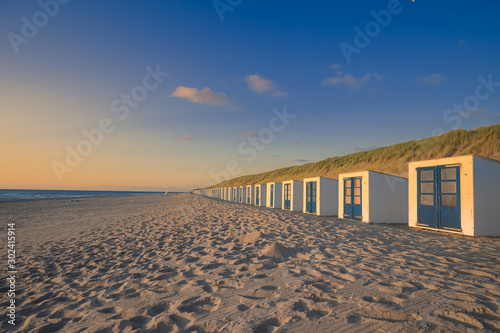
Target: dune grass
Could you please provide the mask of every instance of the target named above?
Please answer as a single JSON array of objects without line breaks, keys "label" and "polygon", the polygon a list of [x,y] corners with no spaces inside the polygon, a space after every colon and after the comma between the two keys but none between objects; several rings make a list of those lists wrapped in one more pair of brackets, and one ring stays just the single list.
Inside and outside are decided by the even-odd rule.
[{"label": "dune grass", "polygon": [[324,160],[305,164],[298,166],[287,167],[257,174],[241,176],[217,184],[209,188],[226,187],[259,184],[275,181],[297,180],[301,181],[305,178],[320,176],[337,179],[339,173],[364,170],[370,170],[398,176],[407,177],[408,173],[408,162],[469,154],[476,154],[500,161],[500,124],[496,124],[471,130],[458,129],[433,137],[400,143],[394,145],[337,157],[328,158]]}]

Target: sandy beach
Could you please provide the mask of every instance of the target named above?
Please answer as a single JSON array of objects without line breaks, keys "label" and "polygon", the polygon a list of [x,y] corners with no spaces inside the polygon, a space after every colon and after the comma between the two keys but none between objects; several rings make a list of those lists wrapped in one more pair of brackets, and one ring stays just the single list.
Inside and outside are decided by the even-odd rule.
[{"label": "sandy beach", "polygon": [[[7,222],[16,222],[17,275],[16,327],[8,326],[6,317],[2,317],[2,330],[53,332],[342,332],[500,332],[500,238],[472,238],[384,225],[373,225],[312,216],[215,200],[187,194],[148,195],[90,197],[2,202],[0,208],[2,239],[6,238]],[[6,263],[6,242],[1,241],[1,253]],[[5,274],[3,270],[2,294],[6,294]],[[9,304],[3,295],[2,309]]]}]

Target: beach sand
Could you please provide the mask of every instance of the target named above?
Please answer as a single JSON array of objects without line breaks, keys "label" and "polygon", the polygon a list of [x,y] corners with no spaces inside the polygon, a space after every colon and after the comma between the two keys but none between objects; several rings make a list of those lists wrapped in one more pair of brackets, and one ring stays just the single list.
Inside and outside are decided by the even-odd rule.
[{"label": "beach sand", "polygon": [[[472,238],[384,225],[370,225],[215,200],[187,194],[148,195],[90,197],[6,202],[0,204],[2,240],[0,250],[6,264],[6,222],[16,222],[18,273],[16,284],[17,294],[17,331],[103,332],[364,332],[479,332],[500,331],[500,239]],[[2,309],[7,306],[5,274],[2,269]],[[2,330],[12,329],[3,316]]]}]

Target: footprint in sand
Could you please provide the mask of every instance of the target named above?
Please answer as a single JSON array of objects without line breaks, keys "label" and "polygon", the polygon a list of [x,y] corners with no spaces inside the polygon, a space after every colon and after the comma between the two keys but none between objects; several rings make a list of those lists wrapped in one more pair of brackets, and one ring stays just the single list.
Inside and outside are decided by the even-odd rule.
[{"label": "footprint in sand", "polygon": [[234,289],[239,288],[243,285],[241,283],[236,280],[230,279],[222,279],[213,283],[214,286],[222,288],[232,288]]},{"label": "footprint in sand", "polygon": [[98,309],[97,311],[104,314],[114,314],[116,313],[116,309],[113,307],[105,307],[107,308]]},{"label": "footprint in sand", "polygon": [[160,321],[158,322],[154,319],[150,321],[146,327],[149,333],[150,332],[170,332],[174,331],[174,325],[172,322],[168,321]]},{"label": "footprint in sand", "polygon": [[278,288],[274,286],[263,286],[251,292],[246,294],[242,294],[241,296],[247,298],[247,299],[258,300],[269,298],[277,297],[278,293],[275,292]]},{"label": "footprint in sand", "polygon": [[147,317],[141,316],[137,316],[127,319],[121,321],[118,326],[120,330],[120,331],[124,331],[126,327],[127,328],[130,327],[135,330],[139,330],[145,328],[151,319]]},{"label": "footprint in sand", "polygon": [[250,307],[249,307],[244,304],[239,304],[237,307],[238,310],[241,311],[246,311],[250,309]]},{"label": "footprint in sand", "polygon": [[273,317],[265,320],[258,325],[252,328],[253,332],[256,333],[263,333],[272,332],[276,329],[280,327],[282,324],[278,318]]},{"label": "footprint in sand", "polygon": [[216,310],[221,301],[219,298],[211,297],[207,297],[199,299],[199,297],[196,297],[183,301],[181,306],[177,307],[180,312],[196,313],[205,312],[210,312]]},{"label": "footprint in sand", "polygon": [[202,290],[208,293],[212,293],[217,290],[213,288],[215,287],[208,286],[210,285],[204,285],[203,287],[202,285]]},{"label": "footprint in sand", "polygon": [[309,310],[307,303],[301,300],[299,300],[293,304],[292,310],[296,312],[305,312]]},{"label": "footprint in sand", "polygon": [[169,321],[165,324],[178,327],[180,329],[182,329],[188,325],[191,321],[192,320],[181,316],[180,316],[176,314],[173,314],[168,317]]},{"label": "footprint in sand", "polygon": [[364,317],[370,319],[395,323],[402,322],[406,322],[414,320],[421,320],[422,317],[415,313],[411,313],[400,310],[396,310],[384,309],[383,311],[379,311],[365,314]]},{"label": "footprint in sand", "polygon": [[168,303],[159,303],[147,309],[146,312],[148,316],[154,317],[160,314],[165,312],[169,310],[170,304]]},{"label": "footprint in sand", "polygon": [[359,315],[355,314],[348,314],[345,319],[347,323],[351,324],[355,324],[360,322],[361,321],[361,317]]},{"label": "footprint in sand", "polygon": [[62,320],[56,323],[51,323],[41,327],[39,330],[39,332],[54,332],[62,330],[66,324],[67,321],[66,320]]}]

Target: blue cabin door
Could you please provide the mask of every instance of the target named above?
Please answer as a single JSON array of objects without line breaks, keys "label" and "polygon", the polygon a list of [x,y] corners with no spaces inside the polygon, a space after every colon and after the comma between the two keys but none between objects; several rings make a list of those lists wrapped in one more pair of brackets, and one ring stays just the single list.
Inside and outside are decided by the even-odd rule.
[{"label": "blue cabin door", "polygon": [[249,204],[251,203],[251,188],[247,188],[247,198],[246,203]]},{"label": "blue cabin door", "polygon": [[316,213],[317,192],[317,182],[313,181],[306,183],[306,212],[311,213]]},{"label": "blue cabin door", "polygon": [[274,184],[271,184],[270,187],[270,207],[274,207]]},{"label": "blue cabin door", "polygon": [[258,205],[259,205],[260,200],[259,195],[260,191],[260,187],[255,187],[255,204]]},{"label": "blue cabin door", "polygon": [[362,221],[362,196],[361,198],[362,190],[362,177],[353,177],[344,179],[344,218]]},{"label": "blue cabin door", "polygon": [[283,208],[286,209],[290,209],[291,193],[291,184],[284,184],[284,199]]},{"label": "blue cabin door", "polygon": [[417,169],[418,202],[417,219],[417,225],[433,228],[460,231],[461,229],[460,202],[460,167],[455,165],[451,166],[442,165]]}]

